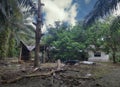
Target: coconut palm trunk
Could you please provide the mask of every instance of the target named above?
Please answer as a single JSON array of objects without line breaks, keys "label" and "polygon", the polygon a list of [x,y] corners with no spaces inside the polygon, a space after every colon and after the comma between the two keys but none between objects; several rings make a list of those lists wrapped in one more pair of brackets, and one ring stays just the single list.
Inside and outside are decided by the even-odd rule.
[{"label": "coconut palm trunk", "polygon": [[41,7],[42,3],[41,5],[41,0],[38,0],[38,14],[36,15],[38,15],[36,28],[35,35],[35,54],[34,67],[38,67],[40,63],[39,52],[40,51],[40,47],[39,44],[40,46],[41,33],[42,22],[41,13]]}]

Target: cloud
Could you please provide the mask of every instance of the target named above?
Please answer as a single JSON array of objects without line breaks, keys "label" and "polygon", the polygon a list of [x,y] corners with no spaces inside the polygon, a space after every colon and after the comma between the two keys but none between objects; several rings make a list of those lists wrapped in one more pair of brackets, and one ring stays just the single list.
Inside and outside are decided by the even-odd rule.
[{"label": "cloud", "polygon": [[115,16],[119,16],[120,14],[120,3],[117,4],[117,9],[114,10],[113,15]]},{"label": "cloud", "polygon": [[45,18],[45,24],[48,25],[50,24],[53,25],[55,21],[65,21],[73,25],[74,25],[76,21],[75,17],[77,16],[77,4],[72,4],[72,0],[42,0],[42,4],[43,3],[46,5],[42,8],[45,10],[42,10],[46,13]]},{"label": "cloud", "polygon": [[91,0],[85,0],[85,3],[88,4],[89,4]]}]

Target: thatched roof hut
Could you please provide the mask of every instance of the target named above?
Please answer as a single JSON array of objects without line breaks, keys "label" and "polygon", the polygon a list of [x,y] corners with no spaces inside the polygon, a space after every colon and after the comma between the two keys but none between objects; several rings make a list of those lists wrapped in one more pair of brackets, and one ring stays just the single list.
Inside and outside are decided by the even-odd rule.
[{"label": "thatched roof hut", "polygon": [[[31,52],[34,51],[35,51],[35,45],[29,45],[29,46],[22,41],[20,41],[21,46],[20,55],[20,59],[26,61],[31,59]],[[49,46],[42,44],[40,46],[40,51],[42,54],[42,56],[45,52],[49,52],[47,51],[47,47]],[[47,53],[47,54],[48,54],[49,53]]]}]

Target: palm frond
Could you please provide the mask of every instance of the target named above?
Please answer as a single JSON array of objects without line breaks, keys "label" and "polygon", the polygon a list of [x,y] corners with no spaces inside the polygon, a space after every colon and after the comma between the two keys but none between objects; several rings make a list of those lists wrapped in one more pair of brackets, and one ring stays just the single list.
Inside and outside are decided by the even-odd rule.
[{"label": "palm frond", "polygon": [[[36,30],[30,25],[26,25],[25,23],[29,23],[31,21],[24,20],[29,17],[33,18],[32,17],[35,15],[31,14],[31,10],[32,11],[36,11],[32,0],[0,0],[0,19],[2,19],[2,21],[0,21],[0,26],[4,25],[4,27],[6,22],[11,25],[7,27],[13,27],[10,29],[13,29],[17,42],[22,39],[26,39],[27,42],[27,39],[30,39],[34,41],[35,33],[34,31]],[[8,16],[11,11],[11,9],[9,9],[9,7],[12,8],[12,13],[14,14],[10,15],[10,17]],[[4,28],[0,28],[0,31],[4,30],[2,29]],[[34,7],[34,10],[33,9]]]},{"label": "palm frond", "polygon": [[119,29],[120,31],[120,16],[118,16],[118,17],[114,19],[110,27],[110,30],[113,32],[111,33],[118,32]]},{"label": "palm frond", "polygon": [[9,10],[5,7],[7,7],[7,1],[5,0],[1,0],[0,3],[0,19],[2,19],[1,23],[2,22],[6,22],[5,21],[7,18],[7,10]]},{"label": "palm frond", "polygon": [[[25,15],[25,14],[29,14],[29,15],[35,13],[37,9],[34,3],[32,0],[18,0],[18,6],[21,9],[21,11]],[[31,13],[29,14],[29,13]]]},{"label": "palm frond", "polygon": [[85,17],[84,24],[87,25],[88,25],[94,22],[97,18],[102,17],[105,15],[109,14],[112,10],[116,9],[117,6],[120,1],[120,0],[98,0],[95,5],[92,11]]}]

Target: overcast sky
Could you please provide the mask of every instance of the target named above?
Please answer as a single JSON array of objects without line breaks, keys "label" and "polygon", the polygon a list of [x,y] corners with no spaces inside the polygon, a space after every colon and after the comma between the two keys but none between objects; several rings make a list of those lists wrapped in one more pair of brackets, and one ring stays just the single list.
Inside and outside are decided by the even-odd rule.
[{"label": "overcast sky", "polygon": [[[81,19],[83,19],[83,16],[84,18],[86,14],[90,11],[94,4],[94,3],[96,0],[93,1],[94,0],[46,0],[42,0],[42,1],[45,5],[43,8],[44,14],[45,12],[45,18],[44,16],[45,22],[47,25],[50,24],[54,24],[54,22],[58,20],[59,21],[64,21],[74,25],[75,23],[76,22]],[[93,2],[91,4],[91,1]]]},{"label": "overcast sky", "polygon": [[42,10],[43,10],[44,16],[44,26],[45,24],[44,28],[50,24],[50,25],[54,25],[54,22],[57,21],[63,21],[68,23],[72,25],[75,25],[76,22],[80,20],[84,20],[83,19],[92,9],[96,1],[97,0],[41,0],[45,5]]},{"label": "overcast sky", "polygon": [[[63,21],[68,23],[72,25],[75,25],[76,22],[84,19],[84,18],[92,9],[94,5],[97,0],[41,0],[43,4],[44,2],[45,6],[44,5],[42,11],[44,14],[44,25],[43,29],[44,31],[46,29],[46,25],[47,27],[50,23],[50,25],[54,25],[54,22],[57,21]],[[118,13],[120,13],[119,11]]]},{"label": "overcast sky", "polygon": [[[63,21],[69,24],[74,25],[75,25],[76,22],[84,19],[84,18],[92,9],[94,5],[97,0],[41,0],[42,3],[44,3],[44,5],[42,9],[43,17],[43,21],[44,25],[42,29],[44,31],[46,31],[46,27],[50,25],[54,25],[54,22],[57,21]],[[27,17],[29,18],[25,19],[30,21],[31,19],[31,17]],[[33,22],[29,23],[29,25],[33,25],[34,29],[36,27],[31,23]],[[33,1],[37,3],[37,0],[33,0]],[[25,10],[24,8],[23,10]]]}]

